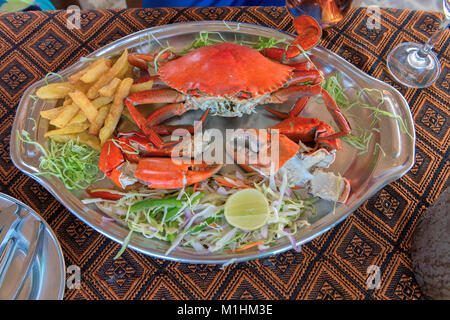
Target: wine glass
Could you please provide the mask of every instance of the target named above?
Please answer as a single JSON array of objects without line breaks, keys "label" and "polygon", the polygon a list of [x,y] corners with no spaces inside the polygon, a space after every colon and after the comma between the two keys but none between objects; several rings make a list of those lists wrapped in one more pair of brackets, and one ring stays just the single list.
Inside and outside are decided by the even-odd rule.
[{"label": "wine glass", "polygon": [[424,88],[432,85],[437,79],[441,70],[441,66],[437,56],[431,51],[450,23],[450,0],[443,0],[443,5],[445,17],[438,29],[433,33],[428,41],[424,45],[409,42],[400,44],[391,51],[387,58],[387,66],[396,81],[409,87],[418,88]]}]

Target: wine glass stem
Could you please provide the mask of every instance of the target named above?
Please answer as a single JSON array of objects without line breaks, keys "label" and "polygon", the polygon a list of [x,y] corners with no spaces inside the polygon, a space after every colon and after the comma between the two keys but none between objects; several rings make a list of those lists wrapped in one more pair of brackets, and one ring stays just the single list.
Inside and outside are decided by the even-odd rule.
[{"label": "wine glass stem", "polygon": [[418,53],[419,57],[424,58],[426,57],[437,42],[441,37],[445,30],[449,25],[450,23],[450,19],[446,18],[445,18],[440,25],[438,29],[433,33],[429,39]]}]

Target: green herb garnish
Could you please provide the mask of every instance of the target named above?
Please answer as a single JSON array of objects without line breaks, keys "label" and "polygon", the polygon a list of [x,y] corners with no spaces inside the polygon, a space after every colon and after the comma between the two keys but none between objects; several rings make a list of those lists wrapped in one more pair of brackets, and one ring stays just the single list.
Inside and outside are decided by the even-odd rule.
[{"label": "green herb garnish", "polygon": [[[344,89],[342,85],[342,78],[340,74],[336,74],[323,81],[322,82],[322,86],[334,99],[339,107],[346,117],[358,117],[350,112],[354,107],[363,108],[371,111],[370,117],[371,121],[369,128],[354,128],[352,134],[343,137],[342,140],[354,148],[360,151],[357,155],[362,155],[367,153],[375,133],[379,133],[379,129],[375,126],[382,120],[382,116],[396,119],[399,125],[400,131],[413,138],[412,134],[408,130],[403,118],[398,115],[389,112],[382,109],[384,102],[384,95],[382,91],[378,89],[363,88],[357,91],[355,100],[350,99],[345,91],[352,89],[355,90],[355,88],[351,87]],[[377,105],[370,105],[363,102],[363,95],[372,95],[377,101]],[[375,154],[381,151],[384,156],[385,154],[380,145],[376,142],[374,153]]]},{"label": "green herb garnish", "polygon": [[44,82],[45,82],[47,86],[48,84],[48,80],[47,78],[52,75],[59,77],[62,82],[64,82],[64,80],[63,76],[57,73],[53,72],[49,72],[49,74],[48,72],[44,78]]},{"label": "green herb garnish", "polygon": [[21,142],[35,145],[43,154],[40,158],[40,163],[39,167],[42,171],[34,174],[36,175],[53,176],[58,177],[68,190],[81,190],[85,189],[95,182],[103,178],[99,174],[99,170],[98,166],[99,160],[99,152],[83,144],[78,144],[78,142],[71,140],[65,143],[55,142],[49,138],[47,151],[42,145],[37,142],[32,140],[28,132],[22,129],[22,133],[18,132],[18,138]]},{"label": "green herb garnish", "polygon": [[276,46],[276,45],[285,41],[285,39],[276,40],[276,39],[272,37],[270,38],[265,38],[259,37],[259,41],[252,46],[253,48],[254,49],[259,51],[266,48],[271,48]]}]

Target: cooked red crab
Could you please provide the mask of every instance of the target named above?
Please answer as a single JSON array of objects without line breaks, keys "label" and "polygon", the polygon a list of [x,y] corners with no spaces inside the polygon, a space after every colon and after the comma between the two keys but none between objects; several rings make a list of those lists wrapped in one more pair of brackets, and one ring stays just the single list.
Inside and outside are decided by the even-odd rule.
[{"label": "cooked red crab", "polygon": [[[317,44],[321,35],[321,28],[315,20],[308,16],[301,16],[294,19],[294,23],[298,36],[287,50],[279,48],[271,48],[260,51],[233,43],[221,43],[196,49],[183,56],[178,56],[168,51],[158,54],[158,61],[166,59],[158,71],[158,76],[169,88],[160,88],[131,94],[125,101],[127,107],[134,120],[155,146],[160,147],[164,146],[159,135],[151,128],[174,116],[179,116],[189,110],[202,109],[215,115],[231,117],[252,113],[257,105],[271,103],[276,104],[285,103],[291,96],[301,97],[322,94],[327,107],[333,115],[341,131],[333,137],[347,134],[351,131],[349,123],[341,113],[334,100],[329,98],[321,87],[322,75],[308,63],[281,63],[282,60],[288,60],[301,53],[300,48],[307,50]],[[135,104],[167,103],[167,105],[155,111],[145,119],[136,109]],[[139,67],[147,69],[146,61],[154,61],[156,56],[138,54],[130,56],[129,62]],[[297,106],[297,112],[301,111],[302,107]],[[307,85],[300,85],[306,82],[311,82]]]},{"label": "cooked red crab", "polygon": [[[169,51],[158,54],[158,61],[162,62],[157,75],[169,88],[159,88],[131,94],[124,101],[131,116],[148,139],[148,146],[154,149],[153,154],[158,155],[175,143],[163,143],[156,129],[162,134],[165,126],[157,126],[173,116],[179,116],[187,111],[199,109],[206,111],[202,120],[210,113],[220,116],[233,117],[252,113],[257,105],[270,103],[277,104],[284,103],[291,97],[300,97],[292,112],[299,114],[310,96],[321,94],[328,109],[332,114],[341,131],[337,133],[324,127],[323,123],[319,121],[313,123],[307,118],[288,119],[282,122],[278,128],[282,134],[310,136],[317,141],[330,141],[351,132],[350,125],[328,93],[321,88],[322,75],[307,62],[283,63],[317,44],[321,34],[321,28],[315,20],[308,16],[301,16],[294,19],[294,23],[298,36],[287,50],[279,48],[271,48],[260,51],[233,43],[222,43],[196,49],[183,56],[179,56]],[[171,160],[159,157],[154,160],[145,157],[136,160],[138,164],[133,176],[156,188],[177,188],[206,179],[218,171],[220,166],[211,168],[203,164],[195,166],[176,166],[169,164]],[[124,162],[123,152],[116,152],[117,158],[113,161],[105,153],[118,146],[109,143],[108,148],[103,147],[102,154],[106,162],[101,165],[101,169],[118,184],[123,187],[117,176],[123,177],[124,170],[117,170]],[[155,55],[130,55],[129,63],[147,70],[147,62],[154,61]],[[168,103],[145,118],[137,109],[135,104]],[[288,152],[280,158],[287,160],[291,154],[295,154],[295,148],[285,148]],[[152,174],[140,174],[146,171]]]}]

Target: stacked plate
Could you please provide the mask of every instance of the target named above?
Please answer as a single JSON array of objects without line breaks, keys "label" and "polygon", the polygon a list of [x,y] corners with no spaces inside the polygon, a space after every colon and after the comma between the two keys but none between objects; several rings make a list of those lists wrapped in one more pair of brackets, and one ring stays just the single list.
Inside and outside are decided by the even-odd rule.
[{"label": "stacked plate", "polygon": [[21,202],[7,195],[0,193],[0,300],[13,300],[62,299],[65,286],[65,266],[61,248],[54,234],[48,225],[37,213]]}]

